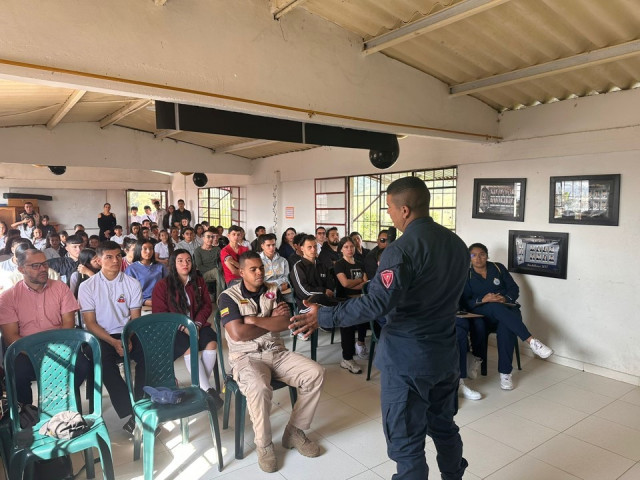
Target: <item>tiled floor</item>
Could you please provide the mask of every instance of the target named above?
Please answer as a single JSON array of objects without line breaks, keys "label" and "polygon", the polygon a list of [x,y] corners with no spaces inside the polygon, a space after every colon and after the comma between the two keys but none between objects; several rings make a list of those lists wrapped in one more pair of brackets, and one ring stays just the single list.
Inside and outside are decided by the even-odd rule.
[{"label": "tiled floor", "polygon": [[[468,383],[485,397],[479,401],[462,400],[456,421],[461,428],[465,456],[470,463],[465,479],[517,480],[640,479],[640,388],[523,355],[523,371],[514,370],[515,391],[506,392],[499,389],[496,368],[495,350],[490,350],[489,376]],[[225,467],[219,472],[206,416],[191,418],[191,444],[182,445],[178,425],[166,424],[157,441],[155,459],[155,479],[194,479],[227,478],[236,480],[285,479],[377,480],[390,478],[395,471],[395,464],[387,458],[379,406],[379,374],[374,370],[372,381],[365,381],[366,370],[362,375],[353,375],[339,368],[340,345],[328,345],[328,335],[321,334],[318,357],[327,370],[323,394],[309,436],[320,443],[324,453],[316,459],[303,458],[295,450],[285,451],[279,443],[291,409],[287,390],[275,392],[272,420],[279,472],[265,475],[258,467],[250,422],[247,415],[245,459],[234,459],[232,428],[221,433]],[[142,478],[142,461],[132,462],[132,442],[121,429],[122,425],[105,397],[105,418],[110,428],[116,474],[119,480]],[[427,439],[426,453],[432,478],[439,478],[433,443]],[[183,362],[176,363],[181,378],[186,378]],[[308,355],[309,344],[305,342],[298,350]],[[73,461],[76,471],[82,463],[77,456]]]}]

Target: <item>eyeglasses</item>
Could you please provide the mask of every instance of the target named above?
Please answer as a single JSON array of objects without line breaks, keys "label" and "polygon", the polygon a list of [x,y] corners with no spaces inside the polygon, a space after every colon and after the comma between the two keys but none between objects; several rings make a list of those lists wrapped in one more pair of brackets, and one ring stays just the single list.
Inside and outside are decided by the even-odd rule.
[{"label": "eyeglasses", "polygon": [[46,261],[44,262],[35,263],[29,264],[25,264],[25,266],[30,268],[34,270],[38,270],[42,268],[43,267],[46,269],[48,269],[48,261]]},{"label": "eyeglasses", "polygon": [[477,257],[480,258],[487,258],[488,255],[486,253],[482,252],[481,253],[475,254],[470,254],[470,257],[473,258]]},{"label": "eyeglasses", "polygon": [[387,238],[380,238],[379,237],[378,242],[382,243],[386,243],[387,242]]}]

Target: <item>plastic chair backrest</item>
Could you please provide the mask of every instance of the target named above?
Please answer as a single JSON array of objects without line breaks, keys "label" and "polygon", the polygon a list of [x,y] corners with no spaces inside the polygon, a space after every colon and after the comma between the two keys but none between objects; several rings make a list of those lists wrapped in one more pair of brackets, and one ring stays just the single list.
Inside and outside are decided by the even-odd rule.
[{"label": "plastic chair backrest", "polygon": [[23,337],[12,344],[7,350],[5,356],[5,367],[8,399],[14,432],[19,431],[20,427],[14,365],[17,356],[24,353],[29,359],[34,368],[38,392],[39,421],[47,420],[62,411],[77,411],[75,388],[75,367],[78,355],[83,355],[79,348],[86,343],[91,349],[93,359],[94,377],[93,393],[94,415],[99,417],[102,412],[102,389],[101,350],[97,338],[87,331],[74,328],[50,330]]},{"label": "plastic chair backrest", "polygon": [[[142,346],[145,368],[144,385],[152,386],[175,387],[174,352],[175,337],[180,326],[187,328],[189,332],[191,359],[191,380],[192,386],[199,386],[198,363],[197,330],[195,324],[185,315],[174,313],[157,313],[140,317],[129,322],[124,327],[121,338],[124,345],[128,345],[129,341],[134,334]],[[124,358],[125,378],[128,385],[132,386],[131,370],[128,349],[124,348]],[[132,404],[135,403],[133,397],[133,389],[129,388]]]},{"label": "plastic chair backrest", "polygon": [[222,332],[220,312],[219,310],[216,310],[214,317],[214,324],[216,332],[218,339],[218,347],[220,352],[219,359],[220,365],[225,381],[228,375],[226,369],[225,364],[224,355],[222,351]]}]

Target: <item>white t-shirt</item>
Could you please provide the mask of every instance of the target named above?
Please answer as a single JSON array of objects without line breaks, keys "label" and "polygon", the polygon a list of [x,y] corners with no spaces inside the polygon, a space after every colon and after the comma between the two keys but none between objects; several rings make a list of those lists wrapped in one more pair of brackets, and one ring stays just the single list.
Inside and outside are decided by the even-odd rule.
[{"label": "white t-shirt", "polygon": [[115,235],[113,235],[109,240],[119,244],[120,245],[122,245],[125,237],[124,235],[119,236]]},{"label": "white t-shirt", "polygon": [[136,279],[120,272],[111,282],[100,272],[82,283],[79,288],[78,299],[82,312],[95,312],[97,323],[110,334],[120,334],[131,316],[131,310],[142,308],[142,290],[140,282]]},{"label": "white t-shirt", "polygon": [[43,252],[48,260],[55,258],[60,258],[59,252],[55,249],[51,247],[50,247],[43,249]]},{"label": "white t-shirt", "polygon": [[158,242],[154,247],[154,252],[157,253],[160,259],[165,259],[169,257],[169,249],[168,244],[165,244],[161,242]]}]

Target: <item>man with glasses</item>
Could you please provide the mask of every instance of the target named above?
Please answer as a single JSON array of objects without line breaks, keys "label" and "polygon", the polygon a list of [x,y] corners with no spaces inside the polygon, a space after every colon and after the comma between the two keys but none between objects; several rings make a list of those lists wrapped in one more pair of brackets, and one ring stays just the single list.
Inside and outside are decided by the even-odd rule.
[{"label": "man with glasses", "polygon": [[[0,329],[4,346],[8,346],[23,337],[44,331],[75,327],[75,312],[80,308],[71,291],[63,282],[48,278],[48,263],[44,253],[32,247],[17,250],[18,271],[23,275],[23,279],[0,295]],[[36,378],[33,366],[26,355],[18,355],[15,364],[17,400],[23,404],[33,404],[31,384]],[[77,387],[85,380],[90,362],[82,355],[78,355],[75,380]]]},{"label": "man with glasses", "polygon": [[325,228],[326,227],[318,226],[315,231],[317,248],[318,255],[321,251],[322,247],[326,240],[326,236],[327,232]]},{"label": "man with glasses", "polygon": [[364,261],[365,271],[369,279],[373,279],[375,275],[378,268],[378,258],[380,258],[378,252],[385,249],[387,247],[388,235],[388,230],[385,229],[380,231],[377,238],[377,245],[366,256]]},{"label": "man with glasses", "polygon": [[[135,424],[127,386],[120,373],[119,365],[123,360],[124,353],[121,338],[122,331],[127,322],[140,317],[143,299],[141,285],[138,280],[121,272],[122,254],[119,244],[111,241],[107,241],[100,244],[96,252],[101,264],[101,271],[80,284],[78,298],[86,329],[98,338],[101,346],[103,380],[113,406],[119,418],[130,417],[123,427],[127,433],[133,434]],[[141,398],[144,379],[144,359],[139,341],[134,335],[128,346],[130,357],[136,362],[135,375],[135,398]]]}]

